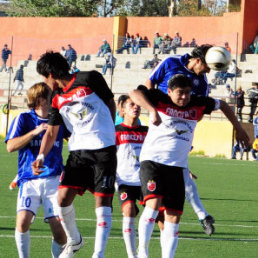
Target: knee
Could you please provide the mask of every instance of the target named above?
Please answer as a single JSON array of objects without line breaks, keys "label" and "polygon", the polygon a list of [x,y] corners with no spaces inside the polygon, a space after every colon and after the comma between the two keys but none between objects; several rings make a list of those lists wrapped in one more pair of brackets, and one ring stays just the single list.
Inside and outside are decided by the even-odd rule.
[{"label": "knee", "polygon": [[136,217],[136,210],[135,203],[131,202],[122,207],[123,215],[125,217]]},{"label": "knee", "polygon": [[24,233],[28,231],[31,223],[27,218],[21,218],[17,220],[16,224],[16,228],[20,233]]}]

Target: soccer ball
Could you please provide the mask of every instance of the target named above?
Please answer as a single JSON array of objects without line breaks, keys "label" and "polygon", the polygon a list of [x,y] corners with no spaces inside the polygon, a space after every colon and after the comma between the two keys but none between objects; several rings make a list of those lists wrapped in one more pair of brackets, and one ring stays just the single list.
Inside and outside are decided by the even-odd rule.
[{"label": "soccer ball", "polygon": [[209,68],[213,70],[220,71],[227,70],[227,69],[231,62],[231,55],[229,51],[225,48],[224,47],[214,46],[216,47],[211,47],[207,52],[205,56],[205,60]]}]

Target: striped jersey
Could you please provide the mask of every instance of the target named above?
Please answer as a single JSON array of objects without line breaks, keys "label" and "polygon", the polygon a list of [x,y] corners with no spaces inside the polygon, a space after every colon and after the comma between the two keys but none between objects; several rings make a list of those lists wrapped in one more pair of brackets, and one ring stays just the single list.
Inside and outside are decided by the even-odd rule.
[{"label": "striped jersey", "polygon": [[116,178],[118,185],[124,184],[134,186],[141,186],[139,174],[140,166],[139,158],[141,149],[149,127],[140,125],[138,126],[130,127],[122,123],[115,127],[116,131],[117,158],[117,173]]},{"label": "striped jersey", "polygon": [[173,103],[168,95],[156,89],[145,90],[145,95],[156,108],[160,116],[162,121],[160,125],[156,126],[150,123],[149,130],[143,145],[140,157],[140,161],[150,160],[159,163],[170,166],[184,167],[185,169],[188,165],[187,164],[188,155],[191,149],[194,132],[197,122],[202,118],[203,114],[209,114],[220,107],[220,101],[207,97],[192,95],[189,103],[184,107],[179,107]]},{"label": "striped jersey", "polygon": [[198,75],[193,72],[194,71],[188,70],[187,65],[191,56],[188,54],[186,54],[182,56],[172,56],[165,59],[157,65],[157,66],[150,75],[149,78],[152,83],[158,85],[158,89],[159,89],[165,93],[167,93],[168,84],[167,86],[167,84],[169,79],[176,74],[183,74],[187,76],[191,79],[193,84],[192,93],[193,94],[195,95],[208,96],[209,92],[209,90],[207,78],[205,74],[204,75],[202,74]]},{"label": "striped jersey", "polygon": [[81,72],[73,74],[73,78],[67,86],[54,92],[52,96],[52,102],[50,112],[49,125],[59,125],[64,123],[71,134],[68,145],[69,151],[82,150],[95,150],[104,148],[115,144],[115,126],[109,109],[107,105],[109,101],[113,98],[113,94],[108,87],[104,79],[100,73],[96,71],[91,71],[87,72]]},{"label": "striped jersey", "polygon": [[[45,131],[36,136],[25,146],[18,151],[18,185],[19,185],[28,180],[52,176],[60,175],[63,169],[62,157],[63,139],[68,137],[69,133],[64,126],[60,126],[57,138],[52,148],[46,157],[44,164],[45,168],[43,173],[38,176],[34,176],[32,171],[31,164],[36,159],[40,149],[42,139],[45,133]],[[5,142],[14,138],[20,137],[37,128],[40,124],[44,123],[48,123],[48,119],[39,118],[33,109],[29,112],[24,112],[20,114],[14,119],[12,123],[9,131],[6,137]]]}]

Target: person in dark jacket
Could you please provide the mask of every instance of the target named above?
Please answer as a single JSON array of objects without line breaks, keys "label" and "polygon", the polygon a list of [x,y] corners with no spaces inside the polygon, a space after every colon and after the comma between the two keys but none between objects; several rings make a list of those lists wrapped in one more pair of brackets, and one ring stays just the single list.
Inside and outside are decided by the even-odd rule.
[{"label": "person in dark jacket", "polygon": [[10,49],[8,49],[8,45],[6,44],[5,44],[3,49],[2,50],[1,59],[2,57],[2,65],[0,69],[0,72],[4,71],[3,70],[7,71],[6,65],[7,59],[8,61],[9,54],[11,54],[12,53]]},{"label": "person in dark jacket", "polygon": [[237,89],[236,93],[237,105],[237,109],[238,121],[242,121],[242,110],[245,105],[244,97],[245,93],[242,89],[242,88],[240,85]]},{"label": "person in dark jacket", "polygon": [[73,47],[69,44],[68,45],[68,49],[66,51],[65,56],[70,67],[71,67],[71,66],[73,62],[76,66],[77,54]]},{"label": "person in dark jacket", "polygon": [[17,93],[18,89],[19,91],[18,95],[22,95],[22,91],[24,86],[23,87],[24,77],[24,73],[23,69],[24,67],[22,64],[19,69],[18,69],[14,78],[14,82],[16,82],[14,92],[13,90],[12,96],[13,96]]}]

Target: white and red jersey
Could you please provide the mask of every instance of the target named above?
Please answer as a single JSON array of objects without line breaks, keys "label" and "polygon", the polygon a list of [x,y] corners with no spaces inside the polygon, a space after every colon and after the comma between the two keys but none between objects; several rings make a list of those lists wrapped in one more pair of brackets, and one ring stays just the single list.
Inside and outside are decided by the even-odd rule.
[{"label": "white and red jersey", "polygon": [[65,124],[67,128],[71,133],[68,146],[70,151],[81,150],[92,150],[101,149],[115,144],[115,129],[111,114],[107,104],[113,97],[113,95],[101,74],[96,71],[92,71],[88,72],[80,72],[74,75],[73,79],[71,81],[65,88],[56,90],[52,96],[52,102],[50,112],[49,125],[59,125],[63,123]]},{"label": "white and red jersey", "polygon": [[161,118],[162,122],[159,126],[155,126],[150,121],[149,130],[142,148],[140,157],[140,161],[150,160],[162,164],[170,166],[184,167],[184,168],[188,167],[187,161],[188,159],[188,155],[191,149],[194,132],[197,122],[202,118],[203,114],[209,114],[220,107],[220,101],[207,97],[191,95],[191,101],[184,107],[180,107],[176,105],[171,101],[170,97],[159,90],[153,89],[144,91],[146,96],[149,100],[156,108]]},{"label": "white and red jersey", "polygon": [[116,131],[117,158],[117,171],[116,180],[119,186],[123,184],[133,186],[141,186],[139,174],[140,166],[139,158],[141,149],[149,127],[143,126],[130,127],[122,123],[115,127]]}]

